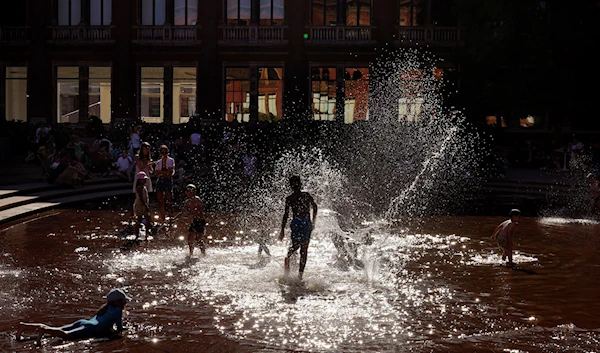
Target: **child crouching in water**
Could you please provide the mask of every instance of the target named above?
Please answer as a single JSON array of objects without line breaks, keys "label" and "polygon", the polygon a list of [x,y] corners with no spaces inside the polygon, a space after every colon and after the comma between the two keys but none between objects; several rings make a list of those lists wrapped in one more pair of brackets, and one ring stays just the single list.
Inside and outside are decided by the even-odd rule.
[{"label": "child crouching in water", "polygon": [[[126,303],[132,299],[119,289],[112,289],[106,296],[107,303],[102,306],[94,317],[88,320],[82,319],[68,325],[57,327],[53,327],[40,323],[27,323],[21,322],[16,335],[16,339],[20,342],[24,330],[29,327],[37,331],[37,338],[35,343],[39,346],[44,335],[48,335],[61,338],[64,340],[74,340],[98,337],[114,337],[123,331],[122,316]],[[116,330],[112,327],[116,324]]]},{"label": "child crouching in water", "polygon": [[492,235],[490,239],[496,240],[499,246],[502,250],[502,261],[504,261],[508,258],[507,266],[514,266],[512,253],[513,247],[513,236],[514,230],[519,221],[521,212],[517,209],[512,209],[509,214],[510,218],[497,226]]}]

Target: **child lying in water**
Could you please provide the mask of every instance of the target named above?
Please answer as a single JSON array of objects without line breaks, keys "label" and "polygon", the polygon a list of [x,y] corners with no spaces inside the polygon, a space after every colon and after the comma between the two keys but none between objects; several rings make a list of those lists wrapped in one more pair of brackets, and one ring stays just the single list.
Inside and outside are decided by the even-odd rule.
[{"label": "child lying in water", "polygon": [[[106,297],[107,303],[102,306],[94,317],[88,320],[82,319],[68,325],[57,327],[53,327],[40,323],[30,323],[20,322],[16,337],[17,341],[21,341],[23,331],[27,328],[32,328],[37,331],[37,338],[35,343],[39,346],[44,335],[48,335],[61,338],[64,340],[74,340],[98,337],[114,337],[118,333],[123,332],[122,317],[122,313],[127,302],[131,300],[124,292],[119,289],[112,289]],[[116,331],[112,328],[115,324],[117,328]]]}]

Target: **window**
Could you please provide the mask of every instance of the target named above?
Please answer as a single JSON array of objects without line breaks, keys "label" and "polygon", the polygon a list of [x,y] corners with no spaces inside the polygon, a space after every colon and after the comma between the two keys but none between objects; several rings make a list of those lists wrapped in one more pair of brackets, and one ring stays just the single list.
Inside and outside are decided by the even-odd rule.
[{"label": "window", "polygon": [[111,122],[111,67],[89,67],[89,90],[88,94],[89,98],[88,102],[89,106],[88,113],[89,111],[89,116],[97,116],[106,124]]},{"label": "window", "polygon": [[165,24],[166,20],[166,0],[141,0],[141,15],[142,25],[155,26],[160,26]]},{"label": "window", "polygon": [[370,26],[371,22],[371,0],[346,0],[346,26]]},{"label": "window", "polygon": [[324,26],[335,25],[337,21],[337,0],[312,0],[312,24],[315,26]]},{"label": "window", "polygon": [[164,121],[164,68],[160,67],[143,67],[141,70],[141,100],[140,115],[141,119],[147,122],[160,123]]},{"label": "window", "polygon": [[27,121],[27,67],[6,67],[5,90],[5,101],[6,105],[5,110],[6,116],[6,120]]},{"label": "window", "polygon": [[90,24],[93,26],[107,26],[111,24],[112,18],[112,0],[90,0]]},{"label": "window", "polygon": [[72,67],[57,67],[57,117],[58,123],[77,123],[79,120],[79,67],[74,66]]},{"label": "window", "polygon": [[314,120],[335,120],[336,106],[336,67],[330,68],[311,68],[311,75],[312,107],[312,115]]},{"label": "window", "polygon": [[402,26],[421,26],[425,25],[425,5],[424,0],[400,0],[399,25]]},{"label": "window", "polygon": [[174,25],[184,25],[193,26],[197,24],[198,12],[198,0],[174,0],[174,7],[175,5],[174,14]]},{"label": "window", "polygon": [[227,23],[231,25],[246,25],[250,24],[251,16],[251,0],[227,0],[226,5]]},{"label": "window", "polygon": [[368,120],[368,108],[369,86],[369,68],[344,68],[344,123],[352,123],[358,120]]},{"label": "window", "polygon": [[75,26],[80,24],[81,20],[81,0],[58,0],[58,25],[63,26]]},{"label": "window", "polygon": [[271,25],[279,25],[283,24],[284,16],[284,0],[260,0],[260,25],[266,26]]},{"label": "window", "polygon": [[425,89],[423,81],[423,72],[420,70],[406,70],[401,74],[400,81],[400,96],[398,99],[398,116],[399,120],[414,121],[421,119],[424,108],[424,103],[425,103],[423,95]]},{"label": "window", "polygon": [[190,117],[196,115],[196,67],[175,67],[173,70],[173,123],[176,124],[188,122]]},{"label": "window", "polygon": [[281,67],[263,67],[258,69],[258,75],[259,79],[258,86],[258,120],[271,122],[281,120],[283,114],[282,110],[283,94],[283,80],[282,82],[283,70]]},{"label": "window", "polygon": [[235,120],[239,122],[249,122],[250,118],[250,68],[226,68],[226,86],[225,109],[225,117],[228,122]]}]

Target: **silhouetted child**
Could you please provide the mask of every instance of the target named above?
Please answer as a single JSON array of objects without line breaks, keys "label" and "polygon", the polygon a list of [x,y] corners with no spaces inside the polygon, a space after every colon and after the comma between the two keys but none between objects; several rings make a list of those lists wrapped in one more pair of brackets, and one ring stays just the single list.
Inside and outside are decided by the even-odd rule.
[{"label": "silhouetted child", "polygon": [[136,198],[133,207],[133,213],[136,220],[136,240],[139,236],[139,232],[142,222],[146,222],[145,224],[147,233],[151,225],[148,191],[146,187],[146,181],[148,177],[146,173],[142,171],[139,171],[136,176],[137,183],[136,184]]},{"label": "silhouetted child", "polygon": [[[126,303],[132,299],[119,289],[112,289],[106,297],[106,303],[100,308],[95,316],[88,320],[82,319],[68,325],[57,327],[53,327],[40,323],[30,323],[20,322],[16,335],[18,341],[22,341],[22,334],[26,328],[33,328],[37,333],[36,345],[40,345],[44,335],[48,335],[61,338],[64,340],[74,340],[98,337],[118,337],[118,333],[123,332],[122,316]],[[116,324],[116,330],[113,328]]]},{"label": "silhouetted child", "polygon": [[[290,208],[292,211],[293,218],[290,225],[292,242],[284,262],[285,274],[288,277],[290,269],[290,258],[300,247],[300,254],[299,279],[302,280],[304,270],[307,260],[307,255],[310,239],[317,213],[317,205],[312,197],[309,193],[301,191],[301,181],[299,176],[292,176],[289,180],[290,186],[294,192],[285,199],[285,210],[281,225],[280,240],[283,240],[285,233],[284,231],[287,224]],[[311,208],[312,210],[312,220],[311,217]]]},{"label": "silhouetted child", "polygon": [[509,214],[510,218],[497,226],[490,239],[496,240],[498,244],[502,250],[502,261],[504,261],[508,258],[507,266],[514,266],[512,254],[513,246],[513,236],[514,230],[519,221],[521,212],[517,209],[512,209]]},{"label": "silhouetted child", "polygon": [[182,211],[173,219],[175,219],[181,216],[189,221],[188,236],[189,256],[193,255],[195,241],[197,241],[203,256],[206,252],[206,248],[204,243],[204,239],[206,222],[204,213],[203,202],[196,194],[196,185],[190,184],[186,186],[185,194],[188,198],[184,203]]},{"label": "silhouetted child", "polygon": [[253,240],[259,245],[258,250],[259,257],[262,253],[264,251],[267,256],[271,256],[270,252],[267,246],[267,242],[269,241],[269,230],[266,225],[261,218],[257,219],[256,229],[253,229],[252,232]]}]

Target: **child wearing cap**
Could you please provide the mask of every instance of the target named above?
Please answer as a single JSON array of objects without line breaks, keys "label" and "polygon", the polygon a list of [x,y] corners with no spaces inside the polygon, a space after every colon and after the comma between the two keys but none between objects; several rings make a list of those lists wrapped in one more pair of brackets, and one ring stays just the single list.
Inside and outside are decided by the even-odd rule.
[{"label": "child wearing cap", "polygon": [[[147,223],[151,221],[150,215],[148,191],[146,187],[146,181],[148,177],[145,172],[142,171],[136,174],[136,198],[133,205],[133,213],[136,220],[136,240],[139,235],[139,230],[141,226],[141,223],[144,219]],[[151,224],[147,224],[148,228]]]},{"label": "child wearing cap", "polygon": [[515,227],[517,226],[519,221],[521,212],[517,209],[512,209],[509,214],[510,218],[506,220],[496,227],[490,239],[496,240],[498,244],[502,251],[502,261],[504,261],[508,258],[507,266],[514,266],[512,253],[513,247],[513,235]]},{"label": "child wearing cap", "polygon": [[[113,289],[106,295],[106,303],[100,308],[95,316],[88,320],[82,319],[68,325],[58,327],[54,327],[39,323],[30,323],[20,322],[16,335],[18,341],[22,340],[22,333],[27,327],[34,328],[38,335],[35,343],[39,346],[44,335],[48,335],[61,338],[64,340],[73,340],[97,337],[114,337],[123,331],[122,315],[127,302],[131,300],[121,289]],[[116,330],[113,328],[116,324]]]}]

